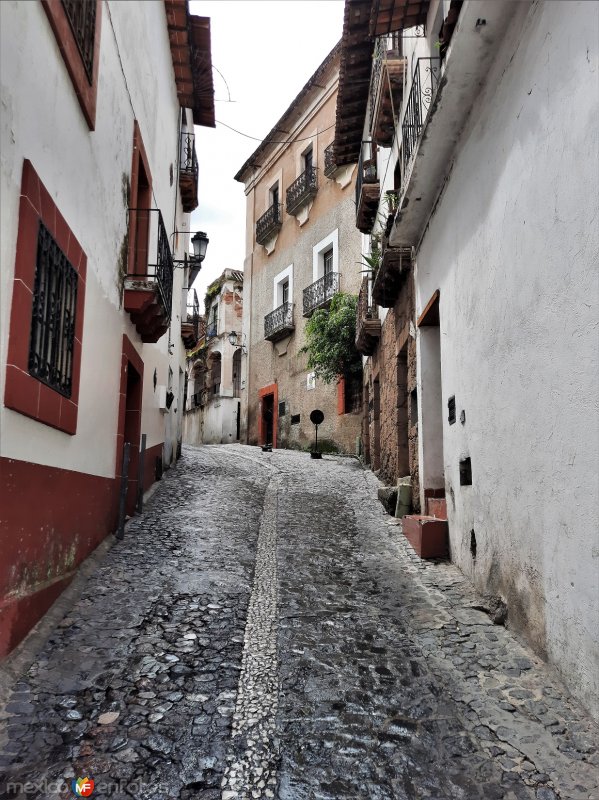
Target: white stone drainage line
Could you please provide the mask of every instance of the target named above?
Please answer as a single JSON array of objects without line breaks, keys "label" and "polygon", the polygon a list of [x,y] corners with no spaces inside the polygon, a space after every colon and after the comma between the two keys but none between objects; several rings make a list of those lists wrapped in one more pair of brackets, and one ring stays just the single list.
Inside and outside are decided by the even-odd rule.
[{"label": "white stone drainage line", "polygon": [[228,762],[222,782],[222,800],[274,798],[278,755],[275,741],[279,686],[277,652],[277,567],[276,556],[277,534],[277,495],[279,479],[275,476],[267,486],[258,537],[255,572],[245,631],[241,670],[237,693],[236,708],[233,717],[232,740],[227,758]]}]

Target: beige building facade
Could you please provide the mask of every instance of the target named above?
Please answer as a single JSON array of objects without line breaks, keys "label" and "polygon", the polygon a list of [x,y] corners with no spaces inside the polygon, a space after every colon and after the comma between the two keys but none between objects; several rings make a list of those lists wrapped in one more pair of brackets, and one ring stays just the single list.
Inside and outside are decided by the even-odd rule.
[{"label": "beige building facade", "polygon": [[325,384],[307,368],[305,325],[315,309],[326,307],[336,292],[359,294],[361,238],[355,227],[355,165],[336,168],[333,147],[339,67],[339,47],[335,48],[320,66],[267,137],[238,172],[235,179],[244,183],[247,200],[244,319],[243,326],[249,353],[243,365],[241,389],[241,440],[250,444],[271,444],[275,447],[303,449],[312,447],[314,428],[309,418],[312,410],[321,409],[325,419],[319,429],[319,439],[326,448],[354,454],[360,437],[360,386],[354,387],[343,379],[336,384]]}]

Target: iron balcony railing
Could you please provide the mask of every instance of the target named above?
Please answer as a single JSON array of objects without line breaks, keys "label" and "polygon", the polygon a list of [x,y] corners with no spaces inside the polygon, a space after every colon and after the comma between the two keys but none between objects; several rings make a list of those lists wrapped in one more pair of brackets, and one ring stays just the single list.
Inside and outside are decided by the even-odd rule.
[{"label": "iron balcony railing", "polygon": [[[170,320],[172,307],[173,280],[174,264],[162,215],[160,209],[148,209],[132,208],[129,212],[134,237],[133,250],[134,254],[133,269],[127,276],[127,283],[130,288],[144,288],[153,285],[157,290],[166,315]],[[143,287],[138,286],[143,283]]]},{"label": "iron balcony railing", "polygon": [[372,301],[370,295],[370,280],[368,276],[364,276],[359,293],[357,309],[357,321],[359,325],[362,321],[368,319],[378,318],[378,308]]},{"label": "iron balcony railing", "polygon": [[282,224],[282,204],[278,203],[273,203],[267,210],[256,222],[256,241],[260,244],[264,244],[275,232],[279,230]]},{"label": "iron balcony railing", "polygon": [[283,337],[294,329],[293,318],[293,303],[289,302],[283,304],[265,316],[264,323],[264,338],[270,340],[275,340]]},{"label": "iron balcony railing", "polygon": [[329,302],[335,294],[339,291],[340,279],[340,274],[337,272],[329,272],[308,287],[303,292],[303,315],[308,316],[315,310]]},{"label": "iron balcony railing", "polygon": [[303,172],[289,187],[286,192],[286,207],[287,213],[292,214],[302,206],[305,202],[316,194],[318,188],[317,177],[317,168],[311,167]]},{"label": "iron balcony railing", "polygon": [[441,59],[437,56],[427,58],[419,58],[415,68],[410,92],[405,106],[405,110],[402,121],[402,147],[404,175],[409,164],[430,110],[435,95],[439,84],[441,68]]},{"label": "iron balcony railing", "polygon": [[186,308],[186,324],[192,326],[193,337],[196,342],[199,337],[199,325],[200,321],[199,302],[196,290],[194,289],[188,290]]},{"label": "iron balcony railing", "polygon": [[213,321],[208,324],[206,332],[206,338],[209,339],[216,337],[218,332],[218,321]]},{"label": "iron balcony railing", "polygon": [[186,132],[183,132],[181,136],[180,166],[181,174],[193,177],[197,184],[198,176],[198,162],[195,147],[195,134]]},{"label": "iron balcony railing", "polygon": [[335,159],[334,141],[330,145],[325,148],[324,153],[324,173],[326,177],[332,177],[336,171],[337,167]]}]

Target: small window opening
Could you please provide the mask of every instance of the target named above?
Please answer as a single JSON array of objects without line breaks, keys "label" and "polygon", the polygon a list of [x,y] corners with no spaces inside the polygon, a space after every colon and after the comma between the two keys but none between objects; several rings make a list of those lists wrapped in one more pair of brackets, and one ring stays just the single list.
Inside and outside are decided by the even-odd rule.
[{"label": "small window opening", "polygon": [[304,171],[308,172],[312,169],[313,163],[313,151],[311,147],[303,154],[304,167]]},{"label": "small window opening", "polygon": [[460,485],[463,486],[472,485],[472,479],[471,458],[467,457],[459,461],[460,481]]},{"label": "small window opening", "polygon": [[477,550],[477,546],[476,537],[474,529],[471,529],[470,536],[470,552],[472,556],[473,560],[476,560]]},{"label": "small window opening", "polygon": [[278,408],[278,413],[280,417],[285,416],[286,412],[286,406],[285,401],[283,401],[279,403]]},{"label": "small window opening", "polygon": [[418,403],[417,388],[413,388],[410,393],[410,424],[413,426],[418,424]]},{"label": "small window opening", "polygon": [[291,423],[292,425],[299,424],[300,422],[301,415],[299,414],[293,414],[295,415],[291,415]]},{"label": "small window opening", "polygon": [[448,421],[451,426],[456,422],[456,407],[455,396],[453,396],[448,399]]}]

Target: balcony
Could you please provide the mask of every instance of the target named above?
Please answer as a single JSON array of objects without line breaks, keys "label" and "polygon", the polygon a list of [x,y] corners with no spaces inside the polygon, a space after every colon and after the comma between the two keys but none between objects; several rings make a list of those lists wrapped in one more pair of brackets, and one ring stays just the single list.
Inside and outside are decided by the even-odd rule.
[{"label": "balcony", "polygon": [[340,282],[340,273],[336,272],[329,272],[308,287],[303,292],[303,316],[308,317],[318,308],[325,307],[339,290]]},{"label": "balcony", "polygon": [[390,308],[395,304],[401,289],[410,271],[412,263],[412,252],[411,247],[390,247],[384,238],[381,253],[381,260],[372,284],[372,300],[381,307]]},{"label": "balcony", "polygon": [[265,316],[264,323],[264,339],[274,342],[289,336],[294,331],[293,314],[293,303],[288,302],[283,304]]},{"label": "balcony", "polygon": [[420,59],[417,64],[412,85],[402,120],[403,177],[399,200],[399,209],[389,237],[392,246],[417,245],[421,237],[453,164],[457,142],[461,141],[462,134],[472,108],[480,93],[481,84],[489,80],[491,66],[499,49],[505,42],[505,34],[513,19],[513,6],[509,3],[485,3],[485,30],[490,34],[484,40],[480,35],[480,5],[464,3],[460,8],[457,20],[449,14],[443,26],[453,26],[453,32],[444,30],[441,37],[441,54],[451,34],[451,42],[443,59]]},{"label": "balcony", "polygon": [[377,172],[376,147],[371,141],[362,143],[358,164],[358,170],[355,190],[356,206],[356,227],[363,233],[370,233],[376,219],[380,197],[380,185]]},{"label": "balcony", "polygon": [[206,331],[206,339],[208,340],[214,338],[218,335],[218,321],[213,320],[208,323]]},{"label": "balcony", "polygon": [[324,173],[327,178],[332,178],[336,172],[338,168],[336,163],[335,156],[334,141],[330,145],[325,148],[324,153]]},{"label": "balcony", "polygon": [[290,186],[287,190],[286,195],[286,210],[288,214],[295,215],[310,199],[316,195],[318,189],[317,178],[317,169],[314,167],[310,167],[303,172]]},{"label": "balcony", "polygon": [[400,42],[399,37],[390,37],[384,36],[376,40],[373,59],[373,67],[370,91],[370,128],[373,140],[379,145],[387,148],[392,146],[395,132],[395,117],[399,112],[403,95],[404,72],[408,61],[401,56],[399,50]]},{"label": "balcony", "polygon": [[369,298],[369,276],[364,276],[359,294],[356,321],[356,340],[355,338],[356,349],[363,355],[369,356],[373,354],[376,350],[381,333],[381,322],[378,316],[378,311],[376,305],[372,303]]},{"label": "balcony", "polygon": [[418,58],[410,91],[407,101],[401,127],[402,139],[402,154],[404,166],[404,173],[406,172],[430,111],[438,87],[441,70],[441,60],[438,56],[433,58]]},{"label": "balcony", "polygon": [[167,235],[160,209],[129,209],[129,247],[128,270],[124,280],[124,308],[129,314],[143,342],[156,342],[168,329],[171,316],[174,266]]},{"label": "balcony", "polygon": [[263,245],[279,231],[282,225],[282,205],[279,203],[273,203],[268,209],[256,222],[256,239],[257,243]]},{"label": "balcony", "polygon": [[180,191],[183,209],[187,213],[192,212],[198,205],[198,163],[195,148],[195,134],[184,132],[181,137],[179,180]]},{"label": "balcony", "polygon": [[199,323],[200,319],[198,298],[195,289],[188,290],[186,306],[181,321],[181,336],[187,350],[193,349],[198,342],[199,338]]}]

